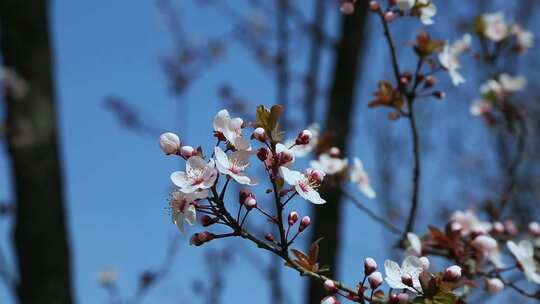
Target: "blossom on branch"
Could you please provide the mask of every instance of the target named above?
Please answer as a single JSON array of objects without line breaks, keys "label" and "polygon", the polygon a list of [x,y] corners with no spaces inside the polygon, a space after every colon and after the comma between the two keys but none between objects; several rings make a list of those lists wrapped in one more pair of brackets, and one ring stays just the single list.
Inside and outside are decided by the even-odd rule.
[{"label": "blossom on branch", "polygon": [[360,191],[367,197],[371,199],[375,198],[376,194],[374,190],[371,186],[369,177],[367,173],[364,169],[362,162],[358,158],[354,158],[353,165],[350,174],[350,180],[357,185]]},{"label": "blossom on branch", "polygon": [[219,111],[216,115],[213,122],[214,131],[220,136],[222,135],[232,146],[239,150],[250,150],[251,148],[250,143],[243,137],[241,132],[243,121],[241,118],[231,118],[229,112],[225,109]]},{"label": "blossom on branch", "polygon": [[[385,268],[385,273],[386,275],[385,280],[390,287],[394,289],[407,289],[415,293],[422,292],[422,287],[420,283],[419,277],[423,270],[422,263],[417,256],[408,256],[403,260],[401,267],[395,262],[390,260],[386,260],[384,264]],[[406,277],[413,282],[410,284],[402,278]]]},{"label": "blossom on branch", "polygon": [[171,193],[170,200],[170,205],[172,222],[178,227],[181,233],[185,233],[184,222],[185,222],[192,226],[196,223],[196,208],[192,203],[196,201],[208,197],[208,191],[206,190],[198,191],[190,193],[186,193],[176,190]]},{"label": "blossom on branch", "polygon": [[215,147],[214,150],[216,162],[216,166],[218,171],[233,178],[237,182],[244,185],[257,185],[256,181],[252,178],[248,176],[243,172],[249,165],[249,152],[240,150],[234,152],[229,156],[219,147]]},{"label": "blossom on branch", "polygon": [[507,246],[509,250],[513,255],[524,274],[526,279],[530,281],[535,283],[540,284],[540,275],[537,271],[537,265],[534,256],[534,248],[531,242],[526,240],[522,240],[517,244],[512,241],[507,241]]},{"label": "blossom on branch", "polygon": [[466,51],[470,48],[472,38],[468,33],[460,39],[456,41],[452,44],[446,43],[441,53],[439,53],[438,58],[441,64],[448,72],[453,84],[456,86],[465,82],[465,78],[457,71],[462,67],[459,60],[459,55]]},{"label": "blossom on branch", "polygon": [[201,156],[191,156],[186,163],[186,171],[176,171],[171,174],[171,181],[185,193],[191,193],[200,190],[207,189],[214,185],[217,177],[217,172],[215,168],[214,160],[211,159],[207,164]]},{"label": "blossom on branch", "polygon": [[316,189],[320,184],[320,182],[311,179],[305,175],[298,171],[291,170],[285,167],[280,167],[280,172],[285,181],[290,185],[294,187],[297,193],[305,199],[315,204],[324,204],[327,202],[323,199],[322,199]]}]

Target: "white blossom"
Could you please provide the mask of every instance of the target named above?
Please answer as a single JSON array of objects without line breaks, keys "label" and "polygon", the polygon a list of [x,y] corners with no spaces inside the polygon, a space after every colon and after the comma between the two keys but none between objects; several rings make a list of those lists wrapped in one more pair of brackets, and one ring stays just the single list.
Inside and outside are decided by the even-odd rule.
[{"label": "white blossom", "polygon": [[396,3],[397,8],[403,11],[412,9],[414,7],[416,0],[397,0]]},{"label": "white blossom", "polygon": [[509,250],[513,255],[522,269],[526,279],[530,281],[535,283],[540,284],[540,275],[537,271],[537,266],[534,257],[534,248],[531,242],[527,240],[522,240],[517,244],[512,241],[507,241],[507,246]]},{"label": "white blossom", "polygon": [[192,203],[199,199],[203,199],[209,196],[207,190],[198,191],[189,193],[185,193],[177,190],[171,193],[169,206],[170,204],[172,222],[178,227],[181,233],[185,233],[184,222],[185,222],[192,226],[196,223],[196,208]]},{"label": "white blossom", "polygon": [[210,160],[207,164],[200,156],[191,156],[186,163],[186,171],[176,171],[171,174],[171,181],[185,193],[191,193],[196,191],[210,188],[214,183],[217,177],[217,172],[215,168],[214,160]]},{"label": "white blossom", "polygon": [[499,42],[503,40],[508,36],[509,30],[508,24],[507,24],[503,14],[500,12],[496,13],[488,14],[482,14],[482,20],[484,24],[484,35],[490,40],[495,42]]},{"label": "white blossom", "polygon": [[305,175],[298,171],[291,170],[287,168],[282,166],[280,168],[280,172],[285,181],[290,185],[295,187],[296,192],[302,197],[307,200],[315,204],[324,204],[327,202],[321,198],[319,194],[315,189],[319,184],[315,181],[311,180]]},{"label": "white blossom", "polygon": [[285,146],[289,147],[292,146],[291,150],[297,158],[303,157],[307,155],[313,151],[317,145],[320,131],[320,127],[317,123],[313,123],[308,126],[307,130],[311,132],[312,136],[308,144],[302,145],[295,145],[295,139],[290,139],[285,142]]},{"label": "white blossom", "polygon": [[335,174],[343,171],[347,167],[348,161],[347,159],[342,159],[335,157],[331,157],[328,153],[320,154],[318,160],[312,160],[309,165],[314,168],[322,171],[329,175]]},{"label": "white blossom", "polygon": [[231,177],[237,182],[241,184],[248,185],[257,185],[254,179],[248,176],[243,172],[249,165],[249,152],[241,150],[236,151],[232,153],[228,156],[220,147],[215,147],[214,150],[216,162],[216,166],[218,171]]},{"label": "white blossom", "polygon": [[364,169],[362,162],[358,158],[354,158],[353,165],[350,174],[350,180],[357,185],[360,191],[367,197],[371,199],[375,198],[376,194],[374,190],[371,186],[369,177],[367,173]]},{"label": "white blossom", "polygon": [[[413,292],[422,292],[422,288],[419,280],[419,276],[423,270],[422,263],[417,256],[408,256],[403,260],[401,267],[395,262],[390,260],[386,260],[384,265],[385,267],[385,273],[386,275],[385,280],[390,287],[394,289],[407,289]],[[413,287],[407,286],[402,282],[402,278],[405,274],[412,278],[412,283]]]},{"label": "white blossom", "polygon": [[422,246],[421,239],[415,234],[411,232],[407,233],[407,238],[410,244],[410,245],[407,250],[410,254],[412,254],[416,256],[420,256],[422,252]]},{"label": "white blossom", "polygon": [[469,109],[471,115],[476,116],[481,116],[490,112],[494,109],[493,108],[492,104],[488,100],[482,99],[476,99],[472,104]]},{"label": "white blossom", "polygon": [[462,234],[467,235],[474,231],[482,233],[486,233],[490,230],[492,225],[488,222],[480,221],[476,215],[471,209],[464,211],[456,211],[451,215],[451,220],[458,223],[462,226]]},{"label": "white blossom", "polygon": [[426,25],[430,25],[434,24],[434,22],[432,18],[436,15],[437,11],[437,9],[435,5],[432,0],[418,0],[419,5],[420,17],[421,22]]},{"label": "white blossom", "polygon": [[526,51],[534,46],[534,36],[532,32],[523,29],[520,25],[516,24],[513,24],[510,28],[510,30],[511,34],[515,36],[518,48],[522,51]]},{"label": "white blossom", "polygon": [[467,34],[452,44],[446,43],[441,53],[439,53],[438,58],[441,64],[444,68],[448,70],[449,76],[451,77],[452,83],[456,86],[460,84],[465,82],[465,79],[458,71],[461,67],[459,56],[464,52],[470,48],[471,40],[471,36]]},{"label": "white blossom", "polygon": [[214,131],[221,133],[227,140],[232,145],[239,150],[250,150],[251,148],[249,141],[245,139],[242,135],[241,130],[243,122],[242,118],[231,118],[229,112],[224,109],[218,112],[215,117],[213,123]]}]

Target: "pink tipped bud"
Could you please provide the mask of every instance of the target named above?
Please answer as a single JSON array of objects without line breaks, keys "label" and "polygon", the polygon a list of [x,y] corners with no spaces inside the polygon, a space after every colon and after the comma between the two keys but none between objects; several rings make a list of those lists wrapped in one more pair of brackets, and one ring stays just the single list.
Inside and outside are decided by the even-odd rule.
[{"label": "pink tipped bud", "polygon": [[497,221],[492,224],[492,232],[497,233],[495,234],[500,234],[504,233],[505,229],[504,225],[500,222]]},{"label": "pink tipped bud", "polygon": [[503,290],[504,288],[504,284],[500,279],[496,278],[489,278],[491,279],[486,279],[486,283],[485,281],[487,291],[494,294],[499,292]]},{"label": "pink tipped bud", "polygon": [[341,154],[341,153],[340,149],[336,147],[331,147],[333,148],[330,148],[328,152],[331,157],[335,158],[339,158]]},{"label": "pink tipped bud", "polygon": [[339,300],[334,296],[328,296],[324,298],[323,298],[320,303],[323,304],[340,304]]},{"label": "pink tipped bud", "polygon": [[299,214],[295,211],[293,211],[289,213],[288,218],[288,223],[291,227],[292,226],[297,222],[299,218]]},{"label": "pink tipped bud", "polygon": [[397,294],[390,294],[389,299],[389,303],[392,304],[398,304],[399,302],[399,298]]},{"label": "pink tipped bud", "polygon": [[380,6],[378,2],[376,1],[371,1],[370,4],[370,10],[374,12],[377,12],[380,8]]},{"label": "pink tipped bud", "polygon": [[445,269],[444,279],[447,281],[454,281],[458,280],[461,276],[462,274],[462,270],[460,266],[454,265],[449,267]]},{"label": "pink tipped bud", "polygon": [[388,22],[392,22],[396,17],[396,16],[393,12],[389,11],[390,12],[387,12],[384,16],[385,21]]},{"label": "pink tipped bud", "polygon": [[199,246],[200,246],[207,242],[211,241],[214,237],[215,236],[211,233],[207,231],[205,231],[200,233],[196,233],[190,237],[190,245]]},{"label": "pink tipped bud", "polygon": [[376,271],[377,272],[374,272],[368,276],[368,281],[370,285],[371,289],[375,290],[376,289],[382,284],[383,280],[382,274],[380,272]]},{"label": "pink tipped bud", "polygon": [[309,216],[304,216],[300,222],[299,231],[302,231],[306,229],[310,224],[311,220]]},{"label": "pink tipped bud", "polygon": [[439,99],[444,99],[446,96],[445,92],[441,91],[435,91],[433,94],[433,96]]},{"label": "pink tipped bud", "polygon": [[282,165],[284,165],[294,161],[294,154],[290,150],[286,150],[279,153],[279,163]]},{"label": "pink tipped bud", "polygon": [[477,237],[471,242],[472,247],[476,249],[478,251],[487,255],[488,254],[496,249],[498,245],[496,240],[489,236],[483,235],[481,235]]},{"label": "pink tipped bud", "polygon": [[245,188],[243,189],[241,189],[239,193],[239,202],[240,204],[244,204],[244,203],[248,197],[253,196],[252,192],[249,189]]},{"label": "pink tipped bud", "polygon": [[398,296],[399,304],[405,304],[409,303],[409,295],[406,293],[400,293]]},{"label": "pink tipped bud", "polygon": [[247,198],[246,199],[244,202],[245,207],[249,210],[256,207],[257,206],[257,202],[255,198],[251,196]]},{"label": "pink tipped bud", "polygon": [[270,242],[273,242],[274,240],[274,238],[272,234],[271,233],[267,233],[269,234],[266,234],[265,239]]},{"label": "pink tipped bud", "polygon": [[187,159],[191,157],[195,153],[195,149],[193,147],[189,146],[185,145],[187,146],[182,146],[180,150],[180,155],[185,158]]},{"label": "pink tipped bud", "polygon": [[353,14],[355,9],[354,4],[350,2],[346,1],[348,2],[345,2],[341,5],[340,10],[343,14],[348,15]]},{"label": "pink tipped bud", "polygon": [[402,275],[401,278],[402,283],[406,285],[406,286],[413,287],[413,280],[411,276],[411,275],[405,273],[405,274]]},{"label": "pink tipped bud", "polygon": [[296,139],[295,144],[300,145],[304,145],[309,144],[309,143],[313,136],[311,131],[306,129],[306,130],[301,131],[298,135]]},{"label": "pink tipped bud", "polygon": [[207,227],[212,225],[217,221],[208,215],[203,215],[201,218],[201,223],[203,227]]},{"label": "pink tipped bud", "polygon": [[432,76],[427,76],[425,82],[425,87],[428,88],[434,86],[436,83],[436,78]]},{"label": "pink tipped bud", "polygon": [[540,224],[537,222],[530,222],[528,225],[528,229],[530,234],[536,237],[539,237],[540,235]]},{"label": "pink tipped bud", "polygon": [[505,229],[507,233],[513,236],[517,235],[519,232],[517,227],[514,221],[510,220],[505,220],[504,223]]},{"label": "pink tipped bud", "polygon": [[267,139],[267,137],[265,131],[262,127],[259,127],[255,129],[252,134],[252,140],[253,138],[261,142],[265,142]]},{"label": "pink tipped bud", "polygon": [[422,265],[422,269],[425,271],[427,271],[428,270],[430,266],[430,262],[428,258],[426,257],[420,257],[419,260],[420,261]]},{"label": "pink tipped bud", "polygon": [[317,184],[321,184],[324,178],[325,174],[325,173],[321,171],[316,169],[309,168],[306,170],[306,174],[308,178],[309,182],[311,182]]},{"label": "pink tipped bud", "polygon": [[335,282],[332,280],[325,280],[324,285],[325,290],[328,290],[326,291],[334,293],[338,290],[337,289]]},{"label": "pink tipped bud", "polygon": [[259,149],[258,148],[257,155],[258,159],[262,161],[266,161],[270,153],[270,152],[267,148],[263,147]]},{"label": "pink tipped bud", "polygon": [[164,153],[168,155],[171,154],[176,154],[179,152],[180,146],[180,141],[179,137],[175,134],[170,132],[167,132],[160,135],[159,142],[160,147]]},{"label": "pink tipped bud", "polygon": [[409,79],[407,77],[403,76],[400,78],[400,84],[401,82],[404,86],[405,85],[409,83]]},{"label": "pink tipped bud", "polygon": [[373,258],[369,257],[364,260],[364,273],[365,275],[369,275],[376,271],[378,266],[376,262]]},{"label": "pink tipped bud", "polygon": [[455,222],[455,221],[450,224],[450,231],[457,234],[461,234],[463,230],[463,226],[458,222]]}]

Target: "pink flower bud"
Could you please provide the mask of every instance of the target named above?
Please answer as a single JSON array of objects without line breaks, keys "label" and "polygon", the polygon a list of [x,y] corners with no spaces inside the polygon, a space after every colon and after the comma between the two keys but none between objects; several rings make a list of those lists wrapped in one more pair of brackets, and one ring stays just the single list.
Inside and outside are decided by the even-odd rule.
[{"label": "pink flower bud", "polygon": [[249,197],[253,195],[251,191],[249,189],[245,188],[244,188],[240,190],[239,195],[239,202],[240,204],[244,204],[245,200]]},{"label": "pink flower bud", "polygon": [[279,163],[282,165],[284,165],[294,161],[294,156],[293,152],[287,150],[280,153],[279,154]]},{"label": "pink flower bud", "polygon": [[180,148],[180,141],[179,137],[175,134],[170,132],[167,132],[160,135],[159,142],[160,147],[164,153],[168,155],[171,154],[177,154]]},{"label": "pink flower bud", "polygon": [[269,234],[266,234],[265,239],[270,242],[273,242],[274,240],[274,238],[272,234],[271,233],[267,233]]},{"label": "pink flower bud", "polygon": [[340,304],[339,300],[334,296],[327,296],[321,300],[321,304]]},{"label": "pink flower bud", "polygon": [[289,226],[292,226],[298,221],[299,215],[296,211],[293,211],[289,213],[288,218],[288,222]]},{"label": "pink flower bud", "polygon": [[324,285],[325,290],[327,290],[329,292],[335,293],[337,290],[335,283],[333,280],[325,280]]},{"label": "pink flower bud", "polygon": [[187,146],[182,146],[180,150],[180,155],[185,158],[187,159],[194,155],[195,149],[193,147],[189,146],[185,145]]},{"label": "pink flower bud", "polygon": [[457,234],[461,234],[463,230],[463,226],[458,222],[455,222],[455,221],[450,224],[450,231]]},{"label": "pink flower bud", "polygon": [[447,281],[454,281],[458,280],[461,276],[461,271],[462,273],[461,267],[457,266],[458,265],[454,265],[449,267],[445,269],[444,279]]},{"label": "pink flower bud", "polygon": [[376,289],[382,284],[383,280],[382,274],[379,272],[378,271],[371,273],[368,277],[368,281],[370,285],[371,289],[375,290]]},{"label": "pink flower bud", "polygon": [[370,10],[376,12],[380,9],[380,6],[378,2],[376,1],[371,1],[370,4]]},{"label": "pink flower bud", "polygon": [[333,148],[330,148],[328,152],[331,157],[335,158],[339,158],[341,154],[341,153],[340,149],[336,147],[331,147]]},{"label": "pink flower bud", "polygon": [[497,241],[491,237],[485,235],[481,235],[477,237],[471,242],[472,247],[484,254],[486,255],[495,250],[496,250],[497,246]]},{"label": "pink flower bud", "polygon": [[341,4],[340,10],[343,14],[348,15],[353,14],[355,9],[354,4],[348,1]]},{"label": "pink flower bud", "polygon": [[199,246],[203,245],[206,242],[211,241],[214,237],[215,236],[211,233],[207,231],[199,233],[197,233],[193,234],[190,239],[190,245]]},{"label": "pink flower bud", "polygon": [[369,275],[376,271],[377,269],[377,264],[375,260],[373,258],[369,257],[365,259],[364,264],[364,273],[365,275]]},{"label": "pink flower bud", "polygon": [[385,21],[388,22],[388,23],[393,21],[396,17],[396,16],[393,12],[389,11],[390,12],[387,12],[384,16]]},{"label": "pink flower bud", "polygon": [[300,222],[299,231],[302,231],[306,229],[310,224],[311,220],[309,216],[304,216]]},{"label": "pink flower bud", "polygon": [[530,234],[536,237],[539,237],[540,235],[540,224],[537,222],[530,222],[528,225],[528,229]]},{"label": "pink flower bud", "polygon": [[516,226],[514,221],[510,220],[505,220],[504,223],[505,229],[507,233],[514,236],[518,234],[519,232],[517,226]]},{"label": "pink flower bud", "polygon": [[500,279],[496,278],[490,278],[485,281],[487,291],[494,294],[499,292],[503,290],[504,288],[504,284]]},{"label": "pink flower bud", "polygon": [[206,214],[201,217],[201,223],[203,227],[207,227],[212,225],[216,222],[215,219],[214,219],[208,215],[207,216]]},{"label": "pink flower bud", "polygon": [[439,99],[444,99],[446,96],[445,92],[441,91],[435,91],[433,94],[433,96]]},{"label": "pink flower bud", "polygon": [[406,293],[400,293],[398,296],[399,304],[405,304],[409,303],[409,295]]},{"label": "pink flower bud", "polygon": [[434,86],[436,83],[436,78],[430,75],[431,76],[427,76],[425,82],[425,87],[428,88]]},{"label": "pink flower bud", "polygon": [[497,221],[492,224],[492,231],[495,233],[500,234],[504,233],[505,229],[504,225],[502,223]]},{"label": "pink flower bud", "polygon": [[248,196],[244,202],[245,207],[249,210],[256,207],[257,206],[257,202],[255,198],[251,196]]},{"label": "pink flower bud", "polygon": [[425,257],[420,257],[419,260],[420,261],[422,265],[422,269],[425,271],[427,271],[428,270],[430,266],[430,262],[428,258],[424,256]]},{"label": "pink flower bud", "polygon": [[270,152],[267,148],[263,147],[259,149],[258,148],[257,155],[258,159],[262,161],[266,161],[270,153]]},{"label": "pink flower bud", "polygon": [[406,286],[413,287],[413,280],[411,276],[411,275],[404,273],[406,274],[402,274],[401,279],[402,283],[406,285]]},{"label": "pink flower bud", "polygon": [[389,303],[392,304],[398,304],[399,302],[399,298],[397,294],[390,294],[389,299]]},{"label": "pink flower bud", "polygon": [[313,136],[311,131],[306,129],[306,130],[301,131],[298,135],[296,139],[295,144],[300,145],[305,145],[309,143]]},{"label": "pink flower bud", "polygon": [[267,137],[265,131],[262,127],[259,127],[255,129],[252,134],[252,138],[253,138],[261,142],[265,142],[267,139]]}]

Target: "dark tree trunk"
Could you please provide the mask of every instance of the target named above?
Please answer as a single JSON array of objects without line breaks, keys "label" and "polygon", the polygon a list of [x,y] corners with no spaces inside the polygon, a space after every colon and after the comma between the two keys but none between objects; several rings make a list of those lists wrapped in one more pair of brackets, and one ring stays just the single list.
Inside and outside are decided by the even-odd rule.
[{"label": "dark tree trunk", "polygon": [[[335,145],[345,153],[347,146],[347,140],[354,110],[355,91],[358,77],[358,68],[361,58],[361,48],[368,9],[368,1],[359,1],[354,14],[343,16],[341,28],[341,36],[335,52],[335,60],[329,98],[325,129],[329,132],[335,133]],[[323,184],[320,190],[322,197],[328,201],[323,208],[315,208],[314,216],[313,239],[324,236],[321,246],[319,261],[322,265],[331,265],[330,277],[334,277],[338,266],[337,259],[340,246],[340,215],[342,194],[339,188]],[[320,282],[310,279],[308,290],[307,303],[318,303],[325,294]]]},{"label": "dark tree trunk", "polygon": [[20,303],[72,303],[70,264],[70,259],[66,228],[62,182],[61,167],[58,148],[52,58],[49,35],[49,2],[44,0],[23,1],[19,0],[0,0],[0,21],[1,31],[0,44],[5,67],[16,73],[26,84],[27,90],[22,94],[14,94],[12,90],[4,90],[7,109],[7,140],[17,203],[14,238],[19,278],[17,293]]}]

